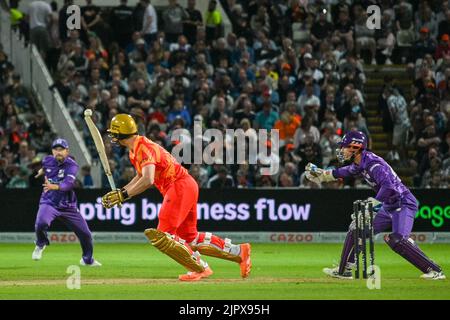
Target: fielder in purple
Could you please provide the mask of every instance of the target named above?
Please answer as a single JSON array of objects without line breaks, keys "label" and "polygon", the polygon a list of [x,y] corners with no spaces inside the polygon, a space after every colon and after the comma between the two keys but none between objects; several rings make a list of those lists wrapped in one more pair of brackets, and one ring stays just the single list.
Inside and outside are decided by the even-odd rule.
[{"label": "fielder in purple", "polygon": [[[367,199],[372,201],[376,214],[373,222],[375,234],[388,230],[393,231],[383,239],[393,250],[416,267],[423,273],[422,278],[435,280],[446,279],[441,268],[424,254],[414,241],[409,237],[413,227],[415,215],[418,210],[418,202],[408,188],[404,186],[399,177],[385,160],[367,149],[367,137],[361,131],[351,131],[345,135],[339,145],[337,156],[340,163],[350,163],[342,168],[323,170],[311,164],[307,164],[306,173],[307,178],[318,183],[333,181],[337,179],[352,176],[362,177],[376,191],[376,197]],[[353,251],[354,237],[352,230],[354,226],[352,222],[344,244],[339,268],[325,268],[324,272],[332,277],[341,278],[352,278],[352,269],[354,265],[354,255]]]},{"label": "fielder in purple", "polygon": [[98,266],[101,264],[93,259],[93,245],[91,233],[86,222],[77,209],[77,199],[73,189],[75,184],[76,177],[79,167],[73,158],[69,156],[69,147],[67,141],[63,139],[56,139],[52,144],[52,154],[44,158],[42,162],[42,168],[37,176],[44,174],[45,178],[44,189],[41,195],[35,226],[36,238],[36,247],[31,258],[35,260],[41,260],[42,252],[49,243],[47,232],[53,220],[58,219],[64,223],[67,227],[75,233],[79,240],[82,248],[82,258],[79,263],[83,265]]}]

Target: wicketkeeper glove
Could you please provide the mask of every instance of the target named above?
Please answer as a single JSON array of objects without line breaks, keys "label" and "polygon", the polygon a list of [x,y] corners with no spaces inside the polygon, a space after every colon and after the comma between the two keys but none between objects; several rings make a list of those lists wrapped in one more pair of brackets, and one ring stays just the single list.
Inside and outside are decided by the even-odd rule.
[{"label": "wicketkeeper glove", "polygon": [[372,203],[372,207],[374,212],[378,212],[381,208],[382,206],[382,202],[381,202],[376,199],[372,197],[370,197],[366,200]]},{"label": "wicketkeeper glove", "polygon": [[120,205],[127,200],[130,199],[126,190],[122,188],[123,189],[119,189],[113,190],[109,192],[102,197],[102,205],[107,209],[114,207],[116,205]]},{"label": "wicketkeeper glove", "polygon": [[311,163],[308,163],[305,168],[305,174],[307,179],[318,184],[322,183],[323,182],[331,182],[337,180],[333,175],[331,169],[325,169],[319,168],[315,165]]}]

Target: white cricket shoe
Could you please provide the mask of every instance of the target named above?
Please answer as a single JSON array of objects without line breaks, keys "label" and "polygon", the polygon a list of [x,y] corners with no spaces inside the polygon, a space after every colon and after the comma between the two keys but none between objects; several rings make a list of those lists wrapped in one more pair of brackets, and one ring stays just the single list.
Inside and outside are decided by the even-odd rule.
[{"label": "white cricket shoe", "polygon": [[442,271],[438,272],[433,270],[425,274],[421,275],[421,278],[428,280],[445,280],[446,278],[446,277]]},{"label": "white cricket shoe", "polygon": [[89,264],[86,264],[82,258],[80,261],[80,265],[85,266],[95,267],[99,267],[103,265],[102,264],[96,260],[94,259],[93,263]]},{"label": "white cricket shoe", "polygon": [[323,268],[323,270],[322,271],[327,275],[334,278],[341,279],[351,280],[353,279],[352,270],[351,268],[346,267],[343,274],[339,274],[339,267],[334,267],[336,268]]},{"label": "white cricket shoe", "polygon": [[38,261],[36,260],[40,260],[42,257],[42,253],[46,247],[45,245],[42,247],[40,247],[36,245],[36,246],[32,254],[32,259]]}]

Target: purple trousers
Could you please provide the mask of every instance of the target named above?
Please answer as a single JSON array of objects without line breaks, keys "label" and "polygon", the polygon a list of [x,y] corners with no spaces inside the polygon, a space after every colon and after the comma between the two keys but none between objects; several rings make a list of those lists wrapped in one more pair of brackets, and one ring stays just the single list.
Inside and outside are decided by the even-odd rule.
[{"label": "purple trousers", "polygon": [[64,223],[69,229],[75,233],[79,240],[82,248],[82,257],[85,263],[90,264],[93,262],[93,245],[91,232],[86,222],[76,208],[72,209],[59,210],[47,204],[40,204],[35,224],[36,240],[36,246],[42,247],[45,245],[49,245],[49,241],[47,236],[47,232],[53,220],[58,219]]},{"label": "purple trousers", "polygon": [[[442,269],[428,258],[415,243],[408,240],[413,227],[416,212],[418,211],[418,206],[416,198],[409,192],[403,196],[400,209],[389,211],[382,207],[375,216],[373,223],[374,229],[374,233],[377,234],[390,229],[392,232],[385,240],[388,245],[396,252],[423,272],[425,273],[431,270],[439,271]],[[347,234],[341,256],[339,268],[339,273],[343,273],[347,264],[355,262],[354,249],[354,237],[353,230],[349,230]]]}]

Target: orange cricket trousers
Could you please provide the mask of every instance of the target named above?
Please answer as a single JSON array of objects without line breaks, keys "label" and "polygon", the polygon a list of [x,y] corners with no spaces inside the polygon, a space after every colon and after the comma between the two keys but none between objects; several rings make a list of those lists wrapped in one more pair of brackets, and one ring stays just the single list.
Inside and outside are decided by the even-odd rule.
[{"label": "orange cricket trousers", "polygon": [[161,231],[175,235],[188,242],[192,242],[197,237],[197,204],[199,192],[199,189],[196,181],[188,174],[184,177],[174,182],[169,188],[164,196],[163,202],[159,214],[159,221],[157,229]]}]

